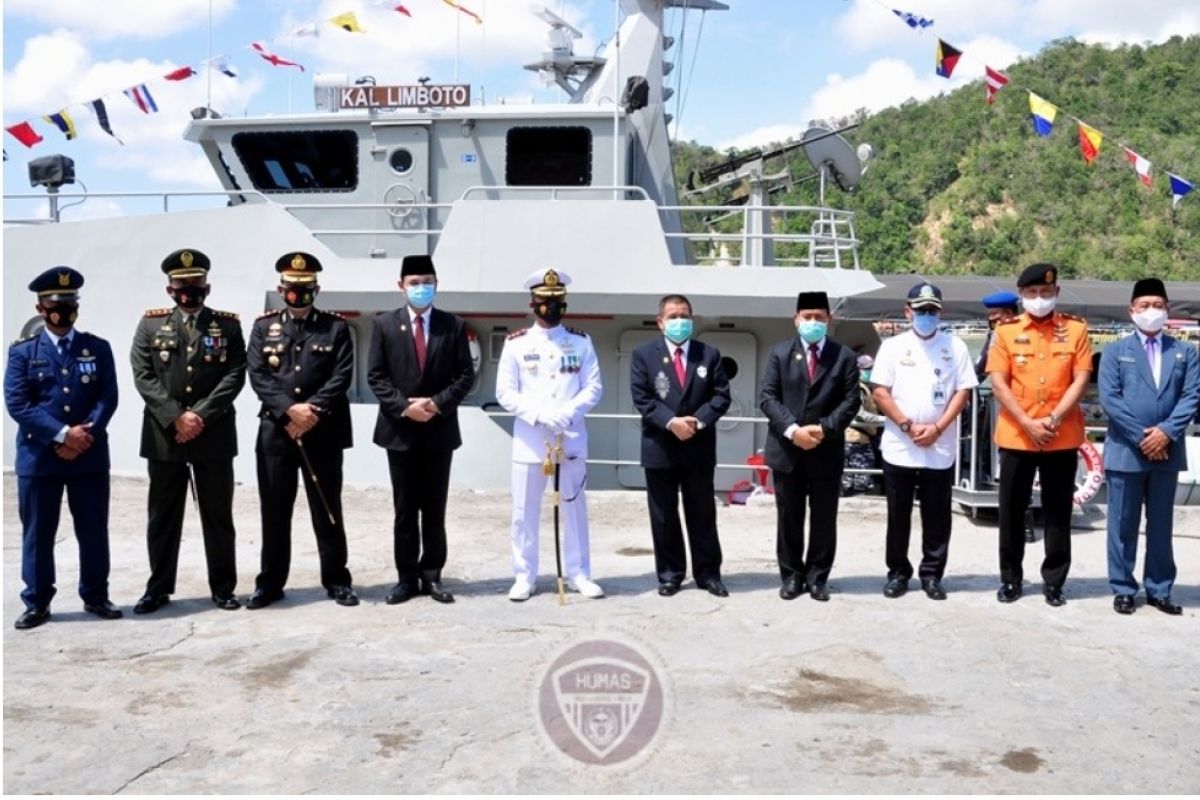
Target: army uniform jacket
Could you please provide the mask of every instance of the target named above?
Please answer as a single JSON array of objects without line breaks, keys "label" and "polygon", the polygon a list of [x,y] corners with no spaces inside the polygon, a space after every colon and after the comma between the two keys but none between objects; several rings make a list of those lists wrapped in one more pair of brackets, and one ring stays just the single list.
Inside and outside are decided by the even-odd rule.
[{"label": "army uniform jacket", "polygon": [[[110,465],[106,426],[117,408],[118,392],[114,361],[110,346],[104,339],[82,331],[72,331],[70,346],[65,359],[44,331],[15,343],[10,347],[5,377],[5,400],[9,413],[18,424],[15,469],[19,477],[59,476],[106,472]],[[94,442],[81,456],[69,462],[57,455],[55,438],[64,427],[90,423]]]},{"label": "army uniform jacket", "polygon": [[[232,458],[238,453],[234,401],[246,380],[246,351],[240,324],[235,314],[203,307],[198,313],[194,332],[189,335],[184,324],[184,314],[178,309],[154,309],[146,312],[135,333],[131,353],[135,384],[145,403],[140,456],[153,460],[178,461]],[[186,410],[191,410],[205,421],[201,435],[185,444],[176,443],[174,421]]]},{"label": "army uniform jacket", "polygon": [[348,391],[353,378],[354,354],[348,323],[339,315],[313,308],[304,320],[296,319],[285,308],[258,317],[253,326],[247,353],[248,374],[252,388],[263,403],[258,416],[262,421],[256,448],[259,452],[282,455],[291,454],[295,447],[286,431],[288,409],[295,403],[310,403],[319,409],[320,422],[303,437],[306,447],[315,450],[324,448],[343,449],[353,446]]},{"label": "army uniform jacket", "polygon": [[513,432],[513,460],[518,463],[542,463],[546,457],[548,443],[553,444],[559,432],[563,433],[564,454],[569,459],[587,457],[587,434],[584,415],[599,403],[602,392],[601,375],[597,357],[588,334],[560,325],[548,329],[535,325],[515,332],[507,339],[499,360],[496,393],[497,402],[515,416]]},{"label": "army uniform jacket", "polygon": [[[1018,404],[1031,418],[1044,418],[1052,412],[1072,382],[1075,372],[1092,370],[1091,347],[1085,320],[1072,315],[1056,312],[1043,320],[1034,320],[1027,312],[995,327],[995,340],[988,354],[987,371],[1005,373]],[[1007,411],[1000,407],[993,441],[999,447],[1026,451],[1075,449],[1083,443],[1085,435],[1082,411],[1077,403],[1064,417],[1054,440],[1040,449]]]}]

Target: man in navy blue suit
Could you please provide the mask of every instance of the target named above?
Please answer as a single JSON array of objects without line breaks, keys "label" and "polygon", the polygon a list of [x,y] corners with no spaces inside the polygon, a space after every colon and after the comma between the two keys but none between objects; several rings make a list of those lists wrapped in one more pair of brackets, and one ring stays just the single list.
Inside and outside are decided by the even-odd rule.
[{"label": "man in navy blue suit", "polygon": [[730,407],[730,387],[717,349],[693,338],[692,307],[683,295],[668,295],[660,300],[657,324],[663,335],[634,349],[631,366],[631,390],[634,405],[642,416],[641,462],[646,474],[647,495],[660,596],[676,595],[686,574],[687,559],[678,507],[681,491],[696,585],[719,598],[729,595],[719,576],[722,557],[717,530],[714,491],[716,456],[716,423]]},{"label": "man in navy blue suit", "polygon": [[1172,543],[1173,507],[1179,472],[1187,468],[1184,434],[1200,403],[1200,360],[1196,348],[1162,333],[1169,312],[1164,282],[1154,277],[1136,281],[1131,298],[1130,312],[1136,332],[1105,350],[1099,368],[1100,400],[1110,422],[1103,454],[1108,485],[1108,572],[1117,614],[1133,614],[1138,583],[1133,575],[1143,505],[1146,519],[1146,552],[1143,577],[1148,603],[1169,615],[1182,614],[1182,608],[1171,601],[1170,594],[1176,575]]},{"label": "man in navy blue suit", "polygon": [[122,612],[108,600],[109,549],[108,524],[110,463],[106,427],[117,407],[118,389],[111,348],[106,340],[74,328],[78,313],[78,292],[84,282],[82,274],[64,265],[43,272],[28,286],[38,297],[36,308],[46,322],[43,330],[11,345],[5,373],[5,400],[8,411],[18,425],[15,469],[18,482],[19,514],[22,524],[22,598],[26,609],[14,624],[17,629],[35,628],[49,620],[56,579],[53,549],[65,489],[80,549],[79,592],[86,612],[105,619],[121,618]]}]

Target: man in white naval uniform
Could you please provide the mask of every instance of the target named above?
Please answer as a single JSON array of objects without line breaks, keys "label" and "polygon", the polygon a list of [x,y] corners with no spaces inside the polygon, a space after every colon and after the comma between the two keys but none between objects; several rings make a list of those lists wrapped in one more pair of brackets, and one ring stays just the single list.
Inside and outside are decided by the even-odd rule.
[{"label": "man in white naval uniform", "polygon": [[585,486],[586,480],[587,435],[584,415],[598,403],[602,392],[600,367],[588,334],[561,325],[566,306],[566,288],[571,279],[566,273],[545,268],[529,276],[523,285],[530,290],[536,325],[510,333],[499,360],[496,394],[498,402],[514,415],[512,479],[512,550],[515,581],[509,593],[509,600],[524,601],[535,591],[538,574],[540,510],[549,478],[543,470],[549,449],[561,439],[563,449],[560,478],[564,573],[570,585],[587,598],[602,598],[604,590],[591,580]]}]

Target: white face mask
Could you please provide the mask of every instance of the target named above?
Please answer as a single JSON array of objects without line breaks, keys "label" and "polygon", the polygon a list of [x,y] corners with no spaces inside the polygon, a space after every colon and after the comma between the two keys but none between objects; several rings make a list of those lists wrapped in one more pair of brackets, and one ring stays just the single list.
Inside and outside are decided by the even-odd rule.
[{"label": "white face mask", "polygon": [[1165,325],[1167,314],[1165,309],[1151,308],[1130,315],[1136,326],[1141,330],[1156,333],[1160,331]]},{"label": "white face mask", "polygon": [[1021,301],[1025,310],[1035,317],[1044,317],[1052,313],[1056,305],[1056,297],[1044,298],[1040,297],[1026,298],[1022,297]]}]

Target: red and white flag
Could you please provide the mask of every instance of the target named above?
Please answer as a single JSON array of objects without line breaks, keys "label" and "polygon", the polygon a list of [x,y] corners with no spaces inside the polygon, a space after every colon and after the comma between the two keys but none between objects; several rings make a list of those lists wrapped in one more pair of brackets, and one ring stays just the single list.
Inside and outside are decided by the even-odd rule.
[{"label": "red and white flag", "polygon": [[986,99],[988,104],[992,104],[996,93],[1009,82],[1009,78],[1000,72],[989,67],[985,66],[986,78]]},{"label": "red and white flag", "polygon": [[1125,146],[1124,150],[1127,159],[1133,166],[1138,175],[1141,182],[1148,187],[1152,186],[1151,167],[1151,162]]},{"label": "red and white flag", "polygon": [[275,66],[291,66],[298,67],[301,71],[305,71],[304,66],[299,63],[285,59],[273,53],[267,49],[264,43],[259,41],[251,43],[250,47],[256,51],[260,57]]}]

